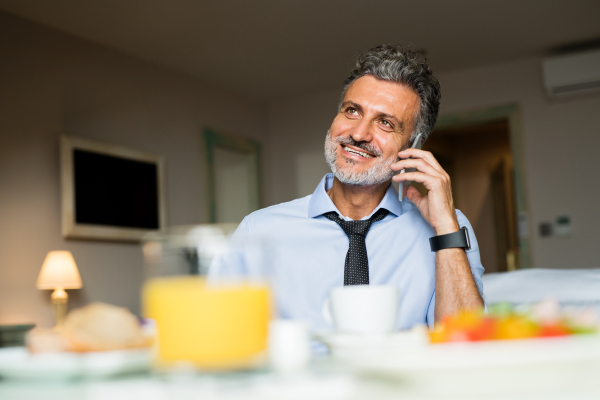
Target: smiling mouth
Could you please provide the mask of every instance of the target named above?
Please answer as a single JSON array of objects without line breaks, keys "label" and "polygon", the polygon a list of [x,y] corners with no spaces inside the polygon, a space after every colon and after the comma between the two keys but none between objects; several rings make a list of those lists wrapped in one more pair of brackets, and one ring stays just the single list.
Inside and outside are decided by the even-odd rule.
[{"label": "smiling mouth", "polygon": [[357,150],[351,148],[346,146],[342,146],[344,150],[348,152],[349,153],[365,158],[374,158],[374,156],[368,153]]}]

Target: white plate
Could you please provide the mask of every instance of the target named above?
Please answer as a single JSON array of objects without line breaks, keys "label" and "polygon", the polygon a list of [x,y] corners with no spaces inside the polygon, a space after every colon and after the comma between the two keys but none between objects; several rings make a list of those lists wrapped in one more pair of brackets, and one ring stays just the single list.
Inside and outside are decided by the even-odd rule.
[{"label": "white plate", "polygon": [[30,354],[25,347],[0,348],[0,376],[4,378],[35,379],[53,380],[58,379],[65,380],[79,378],[101,378],[130,373],[143,372],[150,368],[152,357],[151,349],[139,349],[83,353],[71,353],[67,352],[59,353]]},{"label": "white plate", "polygon": [[600,335],[581,335],[569,337],[466,343],[438,344],[425,346],[418,351],[403,352],[393,348],[389,351],[347,359],[348,363],[361,371],[394,379],[405,382],[408,388],[422,395],[430,395],[434,397],[486,398],[491,395],[498,396],[521,396],[547,394],[567,396],[582,393],[595,393],[600,397],[600,381],[597,377],[600,366]]}]

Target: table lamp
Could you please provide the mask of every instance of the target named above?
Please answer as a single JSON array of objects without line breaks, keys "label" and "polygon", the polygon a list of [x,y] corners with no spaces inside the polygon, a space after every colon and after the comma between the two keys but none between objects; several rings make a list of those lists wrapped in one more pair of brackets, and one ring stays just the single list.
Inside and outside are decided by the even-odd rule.
[{"label": "table lamp", "polygon": [[82,287],[82,281],[73,257],[70,251],[50,251],[47,255],[43,264],[37,280],[37,288],[41,290],[55,289],[51,296],[55,317],[57,326],[62,324],[66,315],[68,299],[68,295],[64,289],[78,289]]}]

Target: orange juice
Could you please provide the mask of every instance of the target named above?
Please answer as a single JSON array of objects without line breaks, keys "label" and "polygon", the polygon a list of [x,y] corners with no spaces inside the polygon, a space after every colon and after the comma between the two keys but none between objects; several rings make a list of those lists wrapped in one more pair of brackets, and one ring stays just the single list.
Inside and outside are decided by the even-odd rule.
[{"label": "orange juice", "polygon": [[205,279],[187,276],[183,277],[155,278],[146,282],[143,292],[143,301],[145,316],[156,320],[160,363],[166,365],[182,361],[190,362],[201,368],[216,369],[243,367],[252,364],[267,348],[268,323],[270,319],[270,293],[266,286],[243,284],[216,286],[206,285]]}]

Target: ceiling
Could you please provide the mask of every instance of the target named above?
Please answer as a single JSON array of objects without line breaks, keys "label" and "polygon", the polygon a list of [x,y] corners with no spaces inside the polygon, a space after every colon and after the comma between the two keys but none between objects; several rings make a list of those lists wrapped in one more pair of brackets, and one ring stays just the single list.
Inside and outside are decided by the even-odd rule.
[{"label": "ceiling", "polygon": [[22,17],[195,77],[201,80],[257,99],[268,100],[339,87],[347,75],[357,54],[380,43],[402,43],[425,49],[434,72],[443,72],[547,53],[551,49],[600,38],[600,0],[456,0],[450,1],[336,0],[77,0],[0,0],[0,9]]}]

